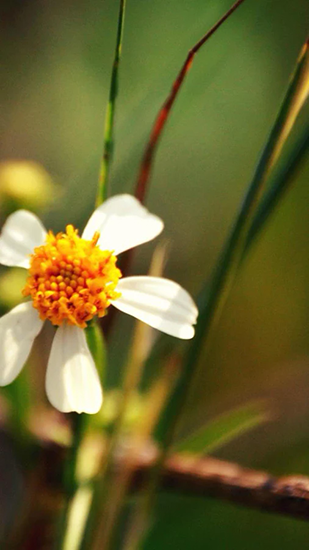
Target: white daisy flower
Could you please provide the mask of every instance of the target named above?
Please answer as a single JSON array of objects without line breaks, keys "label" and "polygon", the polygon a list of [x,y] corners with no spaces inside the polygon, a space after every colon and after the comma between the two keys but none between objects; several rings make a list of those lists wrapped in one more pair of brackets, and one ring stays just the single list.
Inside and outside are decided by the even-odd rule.
[{"label": "white daisy flower", "polygon": [[11,383],[18,375],[27,359],[34,341],[46,319],[58,327],[53,341],[47,369],[46,382],[47,396],[54,407],[63,412],[84,412],[92,414],[98,412],[102,404],[102,389],[97,371],[86,341],[84,329],[94,316],[103,317],[111,305],[163,332],[182,339],[193,338],[198,311],[190,295],[176,283],[163,278],[146,276],[136,276],[121,278],[121,271],[116,267],[117,256],[123,252],[155,238],[163,230],[163,223],[160,218],[151,214],[131,195],[120,195],[108,199],[94,211],[87,224],[81,237],[71,224],[66,227],[66,232],[55,235],[51,232],[47,232],[37,217],[28,211],[20,210],[11,215],[4,224],[0,238],[0,264],[25,268],[30,272],[22,295],[31,297],[31,301],[20,304],[0,319],[0,385],[4,386]]}]

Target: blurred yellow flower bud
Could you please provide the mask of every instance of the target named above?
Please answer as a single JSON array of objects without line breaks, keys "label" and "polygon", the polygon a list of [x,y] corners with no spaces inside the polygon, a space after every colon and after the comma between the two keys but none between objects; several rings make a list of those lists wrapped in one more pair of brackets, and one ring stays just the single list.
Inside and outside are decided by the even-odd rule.
[{"label": "blurred yellow flower bud", "polygon": [[41,165],[33,161],[17,160],[8,160],[0,163],[0,196],[1,202],[8,206],[9,210],[18,208],[23,208],[36,209],[44,207],[54,197],[56,189],[49,174]]}]

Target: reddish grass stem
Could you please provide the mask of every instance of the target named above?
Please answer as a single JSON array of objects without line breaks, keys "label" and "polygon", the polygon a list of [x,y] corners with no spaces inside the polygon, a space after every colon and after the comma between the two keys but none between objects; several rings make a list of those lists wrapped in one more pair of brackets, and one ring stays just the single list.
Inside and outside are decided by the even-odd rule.
[{"label": "reddish grass stem", "polygon": [[231,7],[211,28],[189,51],[186,58],[167,98],[161,108],[155,120],[142,160],[135,192],[135,196],[143,203],[144,202],[153,161],[154,156],[158,142],[161,136],[175,100],[187,73],[191,67],[195,55],[205,43],[234,11],[245,1],[243,0],[237,0]]}]

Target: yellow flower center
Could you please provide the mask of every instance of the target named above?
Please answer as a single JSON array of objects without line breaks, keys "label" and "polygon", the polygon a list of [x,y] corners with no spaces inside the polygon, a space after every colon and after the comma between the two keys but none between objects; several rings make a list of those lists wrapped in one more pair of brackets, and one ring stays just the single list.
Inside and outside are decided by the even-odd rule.
[{"label": "yellow flower center", "polygon": [[104,316],[111,300],[118,298],[121,294],[115,291],[121,272],[116,266],[116,258],[111,251],[102,251],[97,245],[100,233],[95,233],[91,241],[80,238],[72,225],[68,225],[65,232],[55,235],[50,231],[47,236],[45,245],[35,248],[30,260],[29,276],[23,292],[23,296],[31,296],[34,306],[38,311],[42,320],[48,319],[55,325],[60,325],[64,322],[84,328],[86,327],[86,322],[90,320],[96,315],[100,317]]}]

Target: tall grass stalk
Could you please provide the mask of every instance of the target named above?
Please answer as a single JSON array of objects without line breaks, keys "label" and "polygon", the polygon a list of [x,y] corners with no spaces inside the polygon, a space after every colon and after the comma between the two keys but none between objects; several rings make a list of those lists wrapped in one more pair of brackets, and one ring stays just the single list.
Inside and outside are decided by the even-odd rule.
[{"label": "tall grass stalk", "polygon": [[115,53],[112,69],[109,96],[105,118],[104,145],[103,156],[101,160],[100,172],[96,202],[96,206],[98,206],[107,198],[108,194],[109,177],[114,145],[114,125],[116,109],[116,103],[118,92],[119,68],[121,58],[123,37],[126,4],[126,0],[120,0],[117,35]]}]

